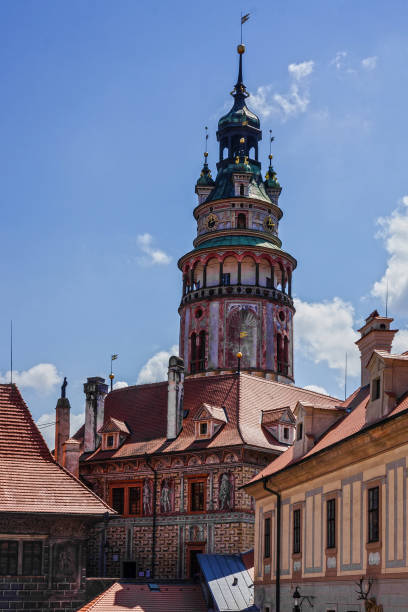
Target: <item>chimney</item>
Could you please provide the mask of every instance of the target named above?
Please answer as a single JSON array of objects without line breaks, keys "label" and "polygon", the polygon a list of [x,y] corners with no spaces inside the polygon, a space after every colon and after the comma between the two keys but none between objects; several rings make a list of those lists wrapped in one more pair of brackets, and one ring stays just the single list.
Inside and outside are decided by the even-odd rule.
[{"label": "chimney", "polygon": [[57,400],[56,411],[55,442],[54,455],[56,461],[62,464],[63,458],[63,445],[70,436],[70,404],[68,398],[66,398],[66,390],[67,382],[65,377],[64,382],[61,388],[61,397]]},{"label": "chimney", "polygon": [[84,452],[93,452],[98,446],[100,437],[97,432],[103,424],[104,418],[104,401],[108,391],[108,385],[105,384],[105,379],[100,377],[89,377],[84,385],[84,392],[86,396],[85,417]]},{"label": "chimney", "polygon": [[362,328],[358,330],[362,335],[356,342],[361,354],[361,387],[370,383],[370,374],[367,368],[368,363],[374,350],[378,350],[390,352],[394,336],[398,330],[393,330],[389,328],[394,318],[385,317],[381,317],[376,309],[370,314]]},{"label": "chimney", "polygon": [[72,438],[67,439],[63,445],[63,452],[62,465],[77,478],[79,478],[79,458],[81,453],[80,448],[81,445],[80,442]]},{"label": "chimney", "polygon": [[169,360],[168,377],[168,397],[167,420],[167,439],[173,439],[177,437],[181,429],[183,417],[184,367],[184,361],[180,358],[172,355]]}]

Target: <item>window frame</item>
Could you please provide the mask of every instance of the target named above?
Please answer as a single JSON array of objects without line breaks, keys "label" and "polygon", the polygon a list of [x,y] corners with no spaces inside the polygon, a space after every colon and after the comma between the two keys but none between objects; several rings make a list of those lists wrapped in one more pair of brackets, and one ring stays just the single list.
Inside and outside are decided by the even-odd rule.
[{"label": "window frame", "polygon": [[[0,535],[0,544],[4,542],[15,542],[17,546],[17,559],[16,574],[0,574],[0,578],[3,578],[7,576],[19,576],[44,577],[46,574],[44,567],[45,549],[45,544],[48,539],[46,535],[41,536],[31,535],[10,534],[6,535]],[[40,573],[36,574],[27,574],[23,572],[24,564],[24,543],[35,543],[37,542],[41,543]]]},{"label": "window frame", "polygon": [[298,423],[296,427],[296,441],[299,441],[303,439],[303,421],[302,421]]},{"label": "window frame", "polygon": [[375,401],[379,399],[380,399],[381,395],[381,378],[382,377],[378,376],[371,381],[371,401]]},{"label": "window frame", "polygon": [[[293,508],[292,515],[292,519],[293,523],[292,528],[292,536],[293,540],[292,545],[292,555],[301,555],[302,551],[301,541],[302,539],[302,531],[301,527],[302,515],[301,508]],[[299,517],[296,519],[295,521],[295,517]]]},{"label": "window frame", "polygon": [[[380,486],[378,485],[367,488],[367,544],[379,544],[380,540]],[[372,508],[371,492],[376,491],[376,506]],[[373,530],[376,530],[376,534],[373,536]]]},{"label": "window frame", "polygon": [[[271,557],[271,537],[272,533],[271,526],[272,521],[270,516],[264,518],[264,534],[263,549],[264,553],[263,555],[264,559],[270,559]],[[268,531],[267,528],[267,524],[268,526]]]},{"label": "window frame", "polygon": [[[202,514],[207,512],[207,485],[208,475],[195,475],[197,476],[188,477],[188,513],[193,514]],[[203,509],[193,510],[193,484],[203,483]]]},{"label": "window frame", "polygon": [[[337,518],[336,497],[331,498],[326,500],[326,549],[335,549],[337,544],[337,535],[336,531],[337,525]],[[332,517],[331,515],[330,509],[332,509]]]},{"label": "window frame", "polygon": [[[110,483],[109,490],[109,502],[112,508],[114,508],[118,512],[119,516],[128,517],[139,517],[143,516],[143,480],[137,480],[135,481],[122,481],[114,482]],[[134,489],[132,488],[139,489],[140,511],[137,513],[129,513],[130,495],[130,489]],[[124,489],[123,498],[123,513],[120,513],[113,505],[113,491],[116,489]]]}]

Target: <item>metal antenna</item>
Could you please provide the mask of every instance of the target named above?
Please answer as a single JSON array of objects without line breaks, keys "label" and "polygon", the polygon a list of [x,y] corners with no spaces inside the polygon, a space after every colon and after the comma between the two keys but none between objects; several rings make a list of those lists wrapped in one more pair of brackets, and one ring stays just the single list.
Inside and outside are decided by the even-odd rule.
[{"label": "metal antenna", "polygon": [[13,382],[13,333],[13,323],[11,319],[10,326],[10,384],[14,383]]},{"label": "metal antenna", "polygon": [[344,399],[348,398],[347,397],[347,367],[348,355],[346,351],[345,358],[345,384],[344,395]]}]

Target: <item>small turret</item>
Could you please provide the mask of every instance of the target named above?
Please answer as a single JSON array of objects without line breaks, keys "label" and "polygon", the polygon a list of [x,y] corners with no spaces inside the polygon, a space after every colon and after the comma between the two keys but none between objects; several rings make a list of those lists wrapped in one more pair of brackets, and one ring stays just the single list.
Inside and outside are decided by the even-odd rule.
[{"label": "small turret", "polygon": [[393,330],[389,328],[394,318],[385,317],[381,317],[376,309],[366,318],[365,323],[358,331],[361,333],[361,338],[356,342],[361,354],[361,386],[367,385],[370,381],[370,373],[367,367],[374,350],[390,352],[393,339],[398,330]]},{"label": "small turret", "polygon": [[199,178],[196,184],[195,191],[198,196],[199,205],[200,204],[205,201],[212,190],[215,184],[214,180],[212,178],[210,169],[209,169],[207,161],[208,157],[208,152],[204,152],[204,162],[202,170]]}]

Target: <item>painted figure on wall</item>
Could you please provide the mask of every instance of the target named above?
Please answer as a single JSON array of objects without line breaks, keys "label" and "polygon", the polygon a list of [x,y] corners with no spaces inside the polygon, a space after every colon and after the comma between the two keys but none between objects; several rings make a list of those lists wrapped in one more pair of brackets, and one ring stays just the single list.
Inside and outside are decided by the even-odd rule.
[{"label": "painted figure on wall", "polygon": [[219,493],[218,497],[219,501],[219,510],[229,510],[233,508],[233,487],[232,476],[227,473],[223,473],[220,478],[219,487]]},{"label": "painted figure on wall", "polygon": [[143,514],[146,515],[150,515],[152,512],[152,485],[150,480],[145,478],[143,486]]},{"label": "painted figure on wall", "polygon": [[174,489],[172,480],[165,478],[162,482],[161,486],[160,501],[160,509],[162,513],[168,513],[174,510],[173,504],[174,500]]}]

